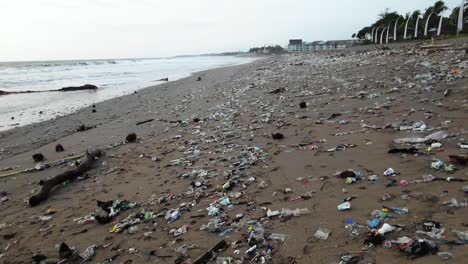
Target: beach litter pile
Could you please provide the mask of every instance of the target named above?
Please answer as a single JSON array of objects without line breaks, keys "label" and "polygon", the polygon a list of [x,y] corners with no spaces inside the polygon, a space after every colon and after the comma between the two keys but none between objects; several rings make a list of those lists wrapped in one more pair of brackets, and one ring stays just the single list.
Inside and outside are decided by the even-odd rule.
[{"label": "beach litter pile", "polygon": [[[128,97],[138,101],[110,126],[101,140],[106,141],[89,147],[103,150],[89,153],[83,160],[16,174],[4,184],[19,183],[26,193],[2,188],[0,203],[6,216],[0,223],[0,231],[4,238],[0,259],[39,263],[236,263],[399,263],[427,259],[429,264],[450,259],[462,263],[468,256],[465,249],[468,242],[467,173],[466,88],[466,56],[463,52],[427,50],[410,45],[402,48],[386,50],[367,49],[315,54],[295,54],[265,59],[236,70],[227,80],[213,81],[209,73],[184,80],[192,88],[179,90],[171,97],[172,82],[162,85],[158,96],[140,95],[143,91]],[[46,157],[65,154],[73,149],[73,144],[62,143],[66,148],[31,150],[37,162],[43,162]],[[80,129],[74,132],[79,140],[104,130],[104,123],[90,129]],[[69,184],[84,174],[88,180]],[[21,206],[23,216],[12,210]],[[40,181],[42,190],[32,189]],[[82,123],[99,123],[92,119]]]}]

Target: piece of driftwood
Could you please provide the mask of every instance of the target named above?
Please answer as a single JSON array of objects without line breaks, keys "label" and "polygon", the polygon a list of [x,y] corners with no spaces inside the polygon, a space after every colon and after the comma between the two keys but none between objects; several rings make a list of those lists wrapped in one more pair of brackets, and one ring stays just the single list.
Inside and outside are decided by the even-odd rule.
[{"label": "piece of driftwood", "polygon": [[453,46],[452,44],[437,44],[439,45],[433,44],[435,45],[425,45],[418,47],[421,49],[442,49],[447,48]]},{"label": "piece of driftwood", "polygon": [[63,92],[75,91],[90,90],[97,90],[98,88],[97,86],[89,84],[86,84],[82,86],[70,87],[65,87],[58,89],[49,90],[37,91],[33,91],[29,90],[25,91],[6,91],[0,90],[0,96],[3,95],[19,94],[34,93],[53,92],[58,92],[56,91]]},{"label": "piece of driftwood", "polygon": [[[44,164],[46,168],[50,167],[54,167],[60,165],[65,161],[75,160],[83,157],[85,155],[81,154],[78,154],[80,155],[77,155],[60,159]],[[6,177],[14,176],[15,175],[24,173],[28,173],[38,171],[43,169],[29,168],[28,168],[23,170],[9,173],[0,175],[0,179]],[[6,169],[2,170],[5,171],[6,171]]]},{"label": "piece of driftwood", "polygon": [[228,246],[226,241],[222,240],[219,242],[213,247],[204,253],[192,262],[192,264],[205,264],[209,262],[212,258],[215,252],[216,252]]},{"label": "piece of driftwood", "polygon": [[48,198],[52,189],[56,186],[62,183],[67,181],[72,180],[80,176],[92,168],[97,157],[101,156],[102,152],[101,150],[95,150],[87,153],[84,160],[80,165],[75,168],[62,173],[50,179],[45,181],[41,181],[40,184],[42,187],[39,193],[33,196],[29,199],[29,203],[31,206],[35,206]]},{"label": "piece of driftwood", "polygon": [[137,122],[136,125],[139,125],[154,121],[154,119],[148,119],[148,120]]},{"label": "piece of driftwood", "polygon": [[57,91],[61,91],[65,92],[72,91],[91,90],[97,90],[98,88],[97,86],[89,84],[86,84],[82,86],[78,86],[64,87],[62,88],[57,90]]}]

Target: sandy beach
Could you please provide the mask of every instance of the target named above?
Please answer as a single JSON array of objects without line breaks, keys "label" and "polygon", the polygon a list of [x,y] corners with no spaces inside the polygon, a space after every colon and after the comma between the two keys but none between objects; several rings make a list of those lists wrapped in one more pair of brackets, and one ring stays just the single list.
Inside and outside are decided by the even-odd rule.
[{"label": "sandy beach", "polygon": [[[339,263],[342,256],[356,256],[363,263],[442,263],[441,256],[429,254],[413,260],[398,250],[398,244],[389,242],[391,247],[366,244],[372,212],[387,207],[408,209],[407,215],[391,212],[379,222],[402,228],[385,234],[385,240],[391,241],[401,237],[429,239],[437,244],[440,252],[450,252],[454,256],[443,263],[464,263],[468,258],[467,246],[446,243],[460,239],[454,231],[468,231],[467,195],[463,188],[468,182],[442,181],[421,182],[424,175],[468,180],[468,171],[465,165],[450,161],[449,155],[467,155],[467,150],[461,147],[468,139],[468,67],[467,38],[448,42],[452,46],[425,49],[419,44],[388,45],[389,49],[381,50],[371,46],[308,54],[288,54],[263,58],[250,64],[216,69],[197,73],[190,77],[143,89],[132,94],[102,102],[67,116],[6,131],[0,133],[0,176],[83,153],[89,149],[102,149],[104,154],[85,178],[57,186],[48,199],[33,208],[26,201],[40,190],[40,182],[74,167],[73,162],[34,171],[1,177],[0,232],[0,263],[31,263],[34,255],[43,255],[52,263],[59,258],[59,247],[62,242],[80,252],[93,245],[97,247],[90,263],[128,263],[190,263],[221,240],[225,240],[230,247],[218,253],[219,257],[233,258],[232,263],[249,263],[251,256],[244,253],[255,244],[259,253],[271,263]],[[97,201],[125,200],[137,203],[136,207],[123,211],[106,224],[80,220],[96,211]],[[110,232],[116,223],[140,212],[155,214],[120,232]],[[409,145],[394,143],[396,138],[423,137],[439,131],[448,133],[442,139]],[[445,231],[440,239],[416,232],[428,221],[440,222]],[[309,213],[299,216],[267,216],[268,212],[307,207]],[[262,227],[265,233],[251,246],[247,242],[253,226]],[[457,169],[431,168],[431,164],[438,160],[454,165]],[[205,226],[215,218],[225,223],[212,232]],[[351,170],[358,179],[351,184],[339,174]],[[169,210],[180,211],[180,218],[171,221],[164,218]],[[391,149],[412,147],[417,149],[410,153],[387,153]],[[209,216],[210,205],[225,212],[225,216]],[[327,239],[319,239],[315,235],[320,228],[331,231]],[[266,239],[272,233],[288,235],[284,241]],[[128,133],[136,133],[138,141],[122,144]],[[348,198],[352,207],[342,212],[336,208]],[[47,158],[43,163],[34,162],[32,155],[40,152]],[[281,133],[285,138],[274,140],[271,133]],[[65,152],[55,152],[56,144],[63,145]],[[384,172],[391,167],[396,175],[385,176]],[[76,132],[80,125],[90,126],[89,130]],[[454,198],[459,203],[457,207],[449,201]],[[367,179],[372,175],[378,176],[374,182]],[[171,229],[183,232],[176,237]],[[186,262],[175,261],[183,255]]]}]

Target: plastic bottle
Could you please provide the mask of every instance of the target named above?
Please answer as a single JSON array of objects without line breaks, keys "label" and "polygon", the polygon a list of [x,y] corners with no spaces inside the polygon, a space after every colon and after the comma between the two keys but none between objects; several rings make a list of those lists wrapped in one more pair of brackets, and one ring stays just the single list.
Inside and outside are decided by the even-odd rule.
[{"label": "plastic bottle", "polygon": [[344,202],[346,203],[343,203],[339,205],[338,206],[338,210],[340,211],[349,210],[351,208],[351,204],[348,202]]},{"label": "plastic bottle", "polygon": [[306,208],[297,208],[293,210],[291,209],[285,209],[283,208],[281,212],[281,216],[285,217],[293,215],[294,216],[299,216],[308,214],[311,212]]},{"label": "plastic bottle", "polygon": [[222,232],[218,234],[218,237],[222,237],[234,231],[233,230],[232,228],[228,228],[226,229]]},{"label": "plastic bottle", "polygon": [[245,252],[247,255],[251,255],[255,254],[257,247],[257,245],[254,245]]}]

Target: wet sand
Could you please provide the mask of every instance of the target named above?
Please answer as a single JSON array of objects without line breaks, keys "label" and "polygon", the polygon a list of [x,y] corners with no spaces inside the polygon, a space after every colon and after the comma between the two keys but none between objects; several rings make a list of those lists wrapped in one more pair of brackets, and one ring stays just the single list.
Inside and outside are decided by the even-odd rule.
[{"label": "wet sand", "polygon": [[[441,222],[448,240],[457,239],[453,230],[467,230],[468,208],[452,208],[441,204],[453,198],[462,203],[466,197],[462,189],[466,182],[412,183],[427,174],[443,177],[468,178],[466,167],[459,165],[454,173],[431,169],[431,161],[435,159],[449,160],[448,155],[467,154],[457,144],[466,140],[468,129],[467,53],[463,50],[426,51],[407,43],[382,52],[371,47],[316,54],[291,54],[268,58],[246,65],[217,69],[195,74],[191,77],[141,90],[136,93],[97,104],[93,114],[92,108],[83,109],[72,115],[0,133],[0,168],[13,167],[8,173],[37,166],[30,157],[39,151],[50,161],[81,153],[90,148],[106,149],[106,155],[99,160],[99,166],[88,173],[90,178],[60,186],[48,200],[35,207],[29,207],[24,201],[39,190],[39,182],[66,170],[65,166],[1,178],[1,191],[5,191],[10,199],[0,204],[1,235],[15,234],[1,240],[1,263],[30,263],[32,255],[40,253],[51,259],[58,258],[58,245],[64,242],[81,252],[89,246],[113,243],[109,247],[97,249],[91,263],[102,263],[105,259],[118,254],[115,263],[173,263],[179,254],[175,250],[184,244],[195,246],[187,252],[193,260],[223,238],[229,243],[249,235],[248,227],[237,228],[222,238],[200,227],[209,221],[206,208],[225,194],[222,187],[228,179],[237,183],[231,191],[242,192],[240,198],[231,198],[232,207],[218,206],[226,210],[228,217],[224,230],[239,213],[263,223],[266,233],[280,233],[289,235],[285,242],[268,241],[273,248],[271,263],[288,263],[288,257],[294,257],[297,263],[339,263],[341,254],[360,255],[365,263],[441,263],[438,255],[428,255],[412,261],[397,250],[397,246],[365,248],[366,228],[359,229],[359,236],[353,240],[344,220],[351,218],[365,227],[372,211],[386,206],[410,209],[407,215],[390,214],[387,223],[407,226],[401,232],[385,235],[389,240],[403,236],[429,238],[414,231],[422,229],[422,222],[429,220]],[[158,212],[188,204],[189,210],[181,210],[181,219],[169,224],[163,217],[139,224],[137,233],[108,233],[113,224],[78,224],[74,219],[94,212],[97,200],[106,200],[124,199],[141,204],[138,208],[127,210],[113,220],[118,221],[143,209]],[[387,154],[394,138],[427,135],[440,130],[446,131],[451,135],[441,141],[443,149],[427,151],[422,145],[418,155]],[[309,208],[310,214],[298,217],[266,218],[266,209],[279,210],[283,208]],[[468,257],[465,246],[451,246],[440,243],[440,251],[453,252],[454,258],[445,263],[464,263]],[[363,172],[365,180],[349,185],[335,173],[350,169]],[[246,258],[247,242],[242,242],[238,256],[231,247],[219,255],[237,259]],[[48,223],[35,223],[31,217],[43,215],[49,207],[57,211]],[[424,131],[398,130],[403,125],[411,125],[421,120],[428,126]],[[355,195],[351,210],[338,212],[337,207],[343,199]],[[327,240],[318,240],[313,236],[318,228],[326,228],[332,231]],[[138,134],[138,141],[114,147],[107,146],[123,141],[130,132]],[[190,225],[188,232],[176,238],[168,230]],[[357,146],[339,151],[326,151],[341,144],[353,144]],[[81,124],[97,126],[84,132],[76,132],[75,128]],[[394,177],[387,177],[382,174],[389,167],[399,173]],[[284,134],[284,140],[274,140],[270,135],[277,132]],[[294,199],[309,191],[314,191],[310,199]],[[207,188],[193,190],[191,183],[197,181]],[[165,195],[171,198],[162,203],[149,203]],[[55,153],[56,143],[64,145],[65,152]],[[377,182],[369,182],[367,177],[374,174],[380,176]],[[384,194],[391,194],[394,198],[387,201],[379,201]],[[391,178],[397,180],[397,186],[385,187]],[[155,119],[137,127],[136,122]],[[174,165],[176,159],[184,159],[184,164]],[[196,174],[194,170],[205,170],[207,175]],[[139,252],[131,255],[128,248],[136,248]],[[307,102],[307,108],[299,108],[299,102]],[[407,186],[398,184],[404,179],[411,183]],[[257,187],[263,181],[267,183],[266,189]],[[461,41],[453,47],[460,47],[467,42]],[[409,195],[409,200],[401,199],[403,194]],[[342,115],[330,119],[335,112]],[[158,157],[160,161],[152,161],[150,157]],[[285,188],[291,188],[292,192],[284,193]],[[144,232],[153,232],[146,239]],[[451,94],[443,96],[448,88]]]}]

